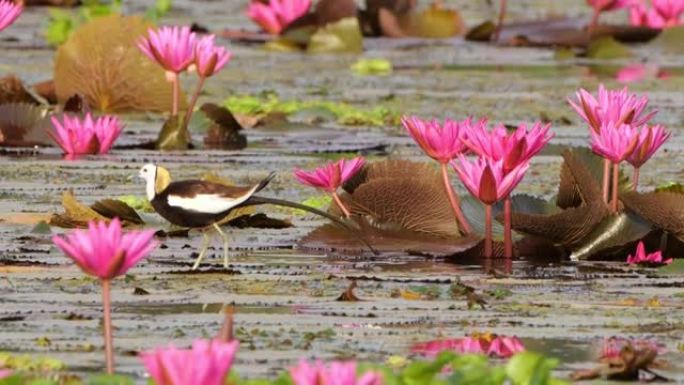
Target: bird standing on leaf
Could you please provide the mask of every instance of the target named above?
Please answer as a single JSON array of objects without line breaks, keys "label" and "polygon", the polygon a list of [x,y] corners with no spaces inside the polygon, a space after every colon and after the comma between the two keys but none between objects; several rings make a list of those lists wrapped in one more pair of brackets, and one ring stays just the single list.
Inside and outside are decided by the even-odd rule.
[{"label": "bird standing on leaf", "polygon": [[224,250],[224,267],[228,267],[229,260],[228,253],[229,236],[221,229],[220,224],[234,209],[242,207],[266,204],[278,205],[303,210],[326,218],[349,231],[354,232],[357,236],[372,252],[377,253],[360,235],[358,231],[332,215],[310,207],[296,203],[278,199],[255,196],[255,194],[265,188],[274,177],[276,173],[272,173],[260,182],[251,186],[231,186],[199,180],[188,180],[172,182],[169,172],[165,168],[151,164],[147,164],[140,170],[139,175],[146,183],[146,195],[155,211],[161,216],[173,224],[179,226],[192,229],[198,229],[203,232],[204,242],[199,254],[193,266],[193,270],[197,268],[206,254],[210,242],[209,231],[214,230],[222,237]]}]

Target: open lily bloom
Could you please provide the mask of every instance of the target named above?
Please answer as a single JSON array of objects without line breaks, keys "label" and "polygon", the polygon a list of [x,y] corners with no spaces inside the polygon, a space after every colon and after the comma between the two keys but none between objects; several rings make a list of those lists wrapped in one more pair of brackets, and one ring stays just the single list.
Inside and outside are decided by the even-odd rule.
[{"label": "open lily bloom", "polygon": [[380,374],[372,371],[365,373],[357,378],[357,364],[353,361],[344,362],[340,361],[335,361],[326,366],[325,364],[319,361],[311,363],[302,360],[298,365],[290,369],[290,375],[295,385],[383,385],[383,380]]},{"label": "open lily bloom", "polygon": [[87,113],[83,119],[76,116],[72,116],[64,115],[63,120],[61,122],[55,117],[51,118],[54,129],[50,134],[60,148],[67,154],[75,155],[94,154],[104,154],[109,151],[118,137],[121,133],[123,126],[119,119],[113,116],[104,116],[94,119],[90,113]]},{"label": "open lily bloom", "polygon": [[639,143],[639,133],[633,125],[627,124],[622,124],[616,125],[611,122],[600,127],[599,132],[591,131],[591,135],[592,139],[591,143],[592,149],[596,154],[608,159],[614,164],[618,164],[626,160],[634,151]]},{"label": "open lily bloom", "polygon": [[414,345],[412,351],[428,357],[435,357],[444,351],[450,351],[462,354],[480,354],[500,358],[507,358],[525,350],[521,341],[516,337],[489,335],[473,336],[459,338],[431,341]]},{"label": "open lily bloom", "polygon": [[580,89],[576,95],[578,101],[568,100],[569,103],[575,110],[587,123],[592,130],[598,132],[602,125],[612,122],[614,125],[629,124],[640,126],[648,122],[656,113],[656,111],[645,113],[649,100],[647,96],[639,97],[635,94],[629,92],[627,88],[620,90],[608,90],[602,83],[598,89],[598,95],[596,97],[584,89]]},{"label": "open lily bloom", "polygon": [[156,385],[224,385],[229,372],[232,366],[239,345],[237,341],[226,342],[218,340],[195,340],[190,349],[179,349],[172,346],[157,349],[153,351],[142,353],[140,358],[148,372],[154,380]]},{"label": "open lily bloom", "polygon": [[343,203],[337,194],[337,190],[352,177],[361,170],[365,163],[364,157],[358,157],[350,160],[343,159],[336,162],[329,163],[312,171],[306,171],[295,168],[294,176],[300,183],[326,191],[331,194],[335,202],[347,217],[351,217],[351,213]]},{"label": "open lily bloom", "polygon": [[452,165],[467,189],[476,197],[486,205],[491,205],[507,197],[523,178],[529,166],[529,162],[523,162],[511,170],[507,173],[504,172],[504,166],[503,161],[496,161],[484,158],[480,158],[474,161],[468,160],[465,156],[461,155],[458,162],[454,161]]},{"label": "open lily bloom", "polygon": [[630,10],[630,21],[632,25],[639,26],[645,26],[656,29],[663,29],[680,25],[684,25],[684,0],[650,0],[651,5],[649,8],[643,1],[635,1]]},{"label": "open lily bloom", "polygon": [[437,120],[424,120],[417,117],[410,116],[406,116],[401,119],[403,125],[414,140],[419,146],[428,156],[437,161],[444,164],[450,161],[460,154],[467,150],[467,148],[463,141],[465,137],[465,133],[475,128],[484,126],[487,122],[483,121],[473,125],[471,119],[467,119],[463,121],[457,121],[446,119],[441,123]]},{"label": "open lily bloom", "polygon": [[643,242],[639,242],[636,251],[634,255],[629,255],[627,259],[627,263],[631,265],[666,265],[672,263],[672,258],[664,260],[661,251],[657,251],[649,254],[646,251]]},{"label": "open lily bloom", "polygon": [[195,56],[195,47],[197,43],[197,39],[195,33],[191,32],[190,27],[186,26],[181,27],[177,26],[166,26],[155,30],[151,28],[148,32],[148,36],[139,40],[138,46],[143,53],[152,60],[156,62],[168,72],[178,74],[184,71],[193,63]]},{"label": "open lily bloom", "polygon": [[269,0],[267,4],[257,0],[252,0],[249,5],[247,11],[248,17],[270,34],[278,34],[292,22],[307,13],[311,6],[311,0]]},{"label": "open lily bloom", "polygon": [[11,1],[7,0],[0,0],[0,31],[4,30],[12,24],[19,16],[22,12],[23,8],[21,4],[16,4]]}]

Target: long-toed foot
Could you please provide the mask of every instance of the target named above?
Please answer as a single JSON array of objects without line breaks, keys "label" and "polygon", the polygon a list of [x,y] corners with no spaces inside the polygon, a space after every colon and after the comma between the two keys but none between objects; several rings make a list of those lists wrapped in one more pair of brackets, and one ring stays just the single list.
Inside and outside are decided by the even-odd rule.
[{"label": "long-toed foot", "polygon": [[227,269],[229,266],[229,239],[227,234],[222,230],[218,224],[214,223],[213,225],[216,230],[220,235],[221,236],[223,241],[224,261],[224,267]]},{"label": "long-toed foot", "polygon": [[192,270],[196,270],[199,266],[202,260],[206,254],[209,246],[210,240],[210,236],[206,233],[208,232],[203,232],[203,244],[198,256],[192,268]]}]

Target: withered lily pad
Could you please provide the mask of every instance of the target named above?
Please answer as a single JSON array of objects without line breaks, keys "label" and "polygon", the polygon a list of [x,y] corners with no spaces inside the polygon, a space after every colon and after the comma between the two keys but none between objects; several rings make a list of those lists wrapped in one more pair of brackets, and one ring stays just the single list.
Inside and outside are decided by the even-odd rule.
[{"label": "withered lily pad", "polygon": [[204,139],[205,145],[210,148],[216,148],[232,150],[244,149],[247,145],[247,138],[240,132],[243,128],[232,114],[227,108],[211,103],[206,103],[199,110],[207,120],[209,124],[208,130]]},{"label": "withered lily pad", "polygon": [[31,104],[21,103],[0,104],[0,144],[7,146],[24,146],[47,145],[53,142],[48,135],[51,125],[47,116],[47,110],[43,107],[36,106]]},{"label": "withered lily pad", "polygon": [[677,237],[680,241],[684,242],[684,194],[664,191],[664,192],[639,193],[635,192],[624,193],[621,197],[622,201],[629,210],[639,215],[659,228]]},{"label": "withered lily pad", "polygon": [[0,104],[11,103],[22,103],[39,104],[32,93],[28,91],[28,90],[20,79],[13,75],[7,75],[7,76],[0,78]]},{"label": "withered lily pad", "polygon": [[116,217],[120,218],[124,226],[145,224],[136,211],[125,203],[119,200],[107,199],[96,202],[90,207],[78,201],[72,191],[68,191],[63,194],[62,203],[65,212],[61,214],[54,214],[50,219],[49,225],[65,228],[84,228],[88,226],[88,222],[93,221],[108,221]]},{"label": "withered lily pad", "polygon": [[363,39],[357,17],[352,17],[340,20],[336,22],[327,24],[326,26],[321,28],[312,35],[307,48],[307,53],[360,53],[363,49]]}]

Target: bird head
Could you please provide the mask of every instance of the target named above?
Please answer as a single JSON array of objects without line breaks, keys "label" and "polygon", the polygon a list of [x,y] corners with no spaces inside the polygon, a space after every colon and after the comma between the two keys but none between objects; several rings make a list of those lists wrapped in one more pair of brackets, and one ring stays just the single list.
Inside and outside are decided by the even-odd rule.
[{"label": "bird head", "polygon": [[155,195],[163,191],[170,184],[171,180],[169,172],[165,168],[157,166],[153,164],[147,164],[141,168],[138,176],[146,181],[146,190],[148,199],[151,200],[155,197]]}]

